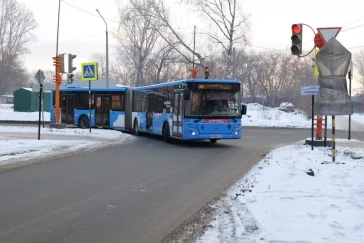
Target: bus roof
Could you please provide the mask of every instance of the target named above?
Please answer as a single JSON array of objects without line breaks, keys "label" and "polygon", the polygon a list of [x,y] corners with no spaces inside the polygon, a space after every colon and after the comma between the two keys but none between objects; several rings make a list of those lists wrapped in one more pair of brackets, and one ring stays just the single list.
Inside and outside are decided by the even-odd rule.
[{"label": "bus roof", "polygon": [[181,84],[192,83],[197,83],[195,82],[202,83],[223,83],[238,84],[241,82],[238,80],[221,80],[215,79],[217,80],[211,79],[188,79],[184,80],[174,81],[162,83],[149,85],[137,87],[132,88],[135,90],[141,90],[143,89],[163,87],[172,86]]},{"label": "bus roof", "polygon": [[[91,91],[124,91],[129,87],[125,87],[107,88],[92,88],[91,86]],[[61,86],[60,91],[88,91],[89,88],[87,87],[62,87]],[[53,91],[55,91],[54,87],[52,90]]]}]

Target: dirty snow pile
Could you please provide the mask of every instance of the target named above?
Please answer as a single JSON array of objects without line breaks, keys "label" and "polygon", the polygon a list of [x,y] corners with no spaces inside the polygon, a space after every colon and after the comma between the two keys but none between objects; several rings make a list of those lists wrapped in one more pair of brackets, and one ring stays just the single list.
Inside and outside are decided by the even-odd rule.
[{"label": "dirty snow pile", "polygon": [[325,243],[358,242],[364,242],[364,158],[364,142],[349,140],[337,140],[343,146],[338,146],[335,163],[332,162],[331,148],[315,148],[312,152],[310,146],[302,145],[291,145],[274,150],[261,161],[240,181],[229,190],[226,198],[222,199],[216,206],[216,213],[212,221],[207,225],[205,233],[199,238],[198,243],[233,242],[249,243],[254,242],[264,243],[279,242]]}]

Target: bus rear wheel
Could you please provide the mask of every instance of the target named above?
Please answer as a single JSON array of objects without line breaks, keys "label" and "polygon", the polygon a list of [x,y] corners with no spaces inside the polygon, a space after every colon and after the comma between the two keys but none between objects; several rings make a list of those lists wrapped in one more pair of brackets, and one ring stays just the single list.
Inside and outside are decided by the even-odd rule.
[{"label": "bus rear wheel", "polygon": [[170,134],[169,125],[166,123],[165,122],[163,129],[163,137],[164,141],[168,143],[169,141],[170,143]]},{"label": "bus rear wheel", "polygon": [[212,143],[216,143],[217,141],[217,139],[210,139],[211,144]]},{"label": "bus rear wheel", "polygon": [[139,135],[139,129],[138,122],[135,118],[134,122],[133,129],[134,134],[137,136]]},{"label": "bus rear wheel", "polygon": [[89,128],[89,121],[88,117],[84,116],[82,116],[79,120],[79,127],[83,129]]}]

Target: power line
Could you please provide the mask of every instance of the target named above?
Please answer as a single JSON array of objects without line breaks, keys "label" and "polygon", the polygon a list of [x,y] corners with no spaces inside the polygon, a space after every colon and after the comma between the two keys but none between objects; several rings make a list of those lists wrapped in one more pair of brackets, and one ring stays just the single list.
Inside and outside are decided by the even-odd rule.
[{"label": "power line", "polygon": [[[100,16],[90,12],[86,10],[76,6],[67,2],[63,0],[60,0],[70,6],[79,10],[86,13],[98,18],[102,18]],[[110,19],[106,18],[104,19],[112,22],[119,23],[121,22]]]},{"label": "power line", "polygon": [[364,25],[364,24],[356,26],[340,31],[343,32],[354,29],[361,27],[363,27]]},{"label": "power line", "polygon": [[347,49],[353,49],[360,48],[364,48],[364,46],[357,46],[355,47],[350,47]]},{"label": "power line", "polygon": [[[69,3],[64,0],[60,0],[63,2],[68,5],[81,11],[98,18],[102,18],[100,16],[93,13],[82,8]],[[195,26],[189,26],[191,27],[186,26],[186,27],[175,28],[175,30],[189,29],[190,27],[191,29]],[[108,18],[104,18],[105,20],[120,24],[122,23],[119,21],[113,20]]]},{"label": "power line", "polygon": [[344,28],[354,23],[358,22],[363,19],[364,19],[364,16],[360,18],[352,22],[351,22],[348,24],[342,27]]},{"label": "power line", "polygon": [[[78,40],[87,38],[92,36],[99,35],[101,34],[92,34],[90,35],[85,36],[78,38],[69,40],[61,42],[62,43],[66,43],[76,41]],[[37,49],[38,49],[50,46],[54,46],[54,44],[47,44],[49,45],[37,46],[32,48],[32,50]]]}]

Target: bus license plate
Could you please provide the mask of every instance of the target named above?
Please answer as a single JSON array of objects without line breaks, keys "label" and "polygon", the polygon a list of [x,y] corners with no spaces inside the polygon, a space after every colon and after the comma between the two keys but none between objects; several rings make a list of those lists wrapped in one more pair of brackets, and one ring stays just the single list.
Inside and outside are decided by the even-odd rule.
[{"label": "bus license plate", "polygon": [[211,135],[210,138],[221,138],[221,135]]}]

